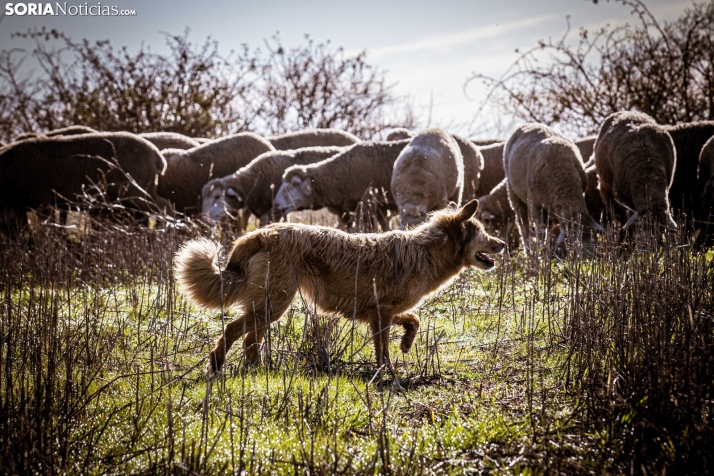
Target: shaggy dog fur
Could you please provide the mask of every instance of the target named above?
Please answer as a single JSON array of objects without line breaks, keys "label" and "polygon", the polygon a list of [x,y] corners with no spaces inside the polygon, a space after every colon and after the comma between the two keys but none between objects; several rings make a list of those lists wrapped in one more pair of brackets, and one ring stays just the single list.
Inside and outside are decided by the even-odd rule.
[{"label": "shaggy dog fur", "polygon": [[409,311],[426,297],[446,284],[466,267],[472,266],[484,270],[490,270],[496,263],[485,254],[499,253],[505,248],[502,241],[487,234],[480,223],[472,218],[478,207],[478,201],[474,200],[457,210],[449,209],[434,213],[427,222],[410,231],[393,231],[381,234],[349,234],[332,228],[295,224],[275,224],[257,230],[235,241],[224,269],[217,267],[218,245],[207,240],[189,241],[177,254],[175,260],[176,277],[181,290],[193,303],[210,309],[236,304],[242,309],[242,316],[229,323],[211,352],[207,372],[210,378],[223,367],[227,351],[241,335],[248,361],[258,362],[260,345],[269,326],[286,312],[298,289],[323,312],[370,323],[378,364],[391,366],[388,347],[389,328],[393,325],[403,326],[406,331],[401,340],[401,352],[409,351],[419,327],[419,318]]}]

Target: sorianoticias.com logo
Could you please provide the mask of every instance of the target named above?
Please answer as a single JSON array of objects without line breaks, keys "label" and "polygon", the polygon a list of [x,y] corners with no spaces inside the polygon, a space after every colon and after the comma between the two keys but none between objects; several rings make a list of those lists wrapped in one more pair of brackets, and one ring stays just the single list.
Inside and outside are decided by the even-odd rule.
[{"label": "sorianoticias.com logo", "polygon": [[38,16],[57,16],[61,15],[76,16],[136,16],[136,10],[125,10],[115,6],[100,3],[92,4],[86,3],[78,5],[70,5],[66,2],[61,3],[59,2],[51,3],[6,3],[5,8],[5,14],[8,16],[23,16],[27,15]]}]

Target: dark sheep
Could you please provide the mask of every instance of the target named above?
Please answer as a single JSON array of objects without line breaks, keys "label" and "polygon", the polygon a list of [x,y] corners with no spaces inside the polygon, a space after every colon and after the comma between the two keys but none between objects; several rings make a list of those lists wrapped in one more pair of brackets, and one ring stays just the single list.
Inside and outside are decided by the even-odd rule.
[{"label": "dark sheep", "polygon": [[388,134],[386,138],[387,141],[395,141],[407,139],[412,138],[415,134],[415,133],[405,128],[398,128],[391,130]]},{"label": "dark sheep", "polygon": [[503,157],[505,142],[482,147],[478,147],[483,159],[483,168],[481,172],[478,188],[476,192],[477,196],[483,196],[488,194],[501,182],[505,179],[505,175]]},{"label": "dark sheep", "polygon": [[483,223],[487,231],[508,243],[510,249],[514,249],[518,247],[520,242],[520,236],[515,221],[515,216],[508,198],[506,179],[504,179],[487,195],[478,198],[479,202],[479,206],[476,214],[476,218]]},{"label": "dark sheep", "polygon": [[615,205],[617,215],[622,219],[626,209],[632,213],[625,226],[630,226],[643,215],[650,214],[661,224],[676,228],[670,209],[668,195],[677,161],[674,145],[669,133],[645,113],[623,111],[609,115],[601,126],[595,146],[595,162],[599,179],[601,196],[606,206]]},{"label": "dark sheep", "polygon": [[606,208],[601,196],[599,188],[599,181],[597,173],[597,169],[593,160],[591,165],[587,166],[585,170],[587,181],[587,186],[585,190],[585,199],[588,210],[593,217],[598,221],[602,220],[605,214]]},{"label": "dark sheep", "polygon": [[672,138],[676,152],[676,167],[674,171],[674,177],[669,192],[669,200],[674,212],[695,212],[699,207],[697,193],[695,188],[700,154],[704,145],[714,134],[714,121],[703,121],[671,126],[662,126]]},{"label": "dark sheep", "polygon": [[580,152],[582,160],[586,167],[586,168],[595,163],[593,156],[594,147],[597,136],[589,136],[584,138],[576,140],[575,144],[578,148]]},{"label": "dark sheep", "polygon": [[531,227],[534,223],[537,239],[542,225],[549,226],[544,221],[544,214],[548,211],[560,226],[560,233],[557,240],[559,245],[565,239],[569,223],[577,219],[590,230],[602,231],[601,227],[588,211],[585,201],[585,192],[587,185],[587,180],[579,150],[574,143],[550,127],[540,124],[528,124],[518,128],[507,142],[504,153],[504,166],[506,173],[509,200],[514,211],[525,249],[530,248]]},{"label": "dark sheep", "polygon": [[337,215],[345,227],[349,227],[355,221],[354,213],[362,202],[368,201],[375,205],[369,218],[376,221],[383,231],[389,230],[388,216],[390,211],[396,211],[396,205],[390,191],[390,184],[394,162],[410,140],[392,141],[362,142],[347,148],[344,152],[318,163],[305,166],[292,166],[285,170],[280,188],[273,202],[273,213],[277,219],[297,210],[326,208]]},{"label": "dark sheep", "polygon": [[459,145],[451,134],[440,129],[427,129],[414,136],[402,151],[394,164],[390,188],[400,214],[400,227],[413,226],[426,221],[428,212],[444,208],[453,200],[459,207],[463,193],[464,165]]},{"label": "dark sheep", "polygon": [[174,150],[165,154],[168,165],[166,173],[160,178],[158,190],[160,195],[172,201],[178,211],[188,214],[200,213],[201,209],[201,195],[203,186],[212,178],[226,176],[235,172],[261,154],[266,152],[275,150],[267,140],[253,133],[245,132],[225,137],[187,150]]},{"label": "dark sheep", "polygon": [[481,172],[484,167],[484,160],[480,151],[471,141],[464,139],[458,135],[452,134],[458,145],[462,155],[464,170],[463,190],[462,203],[467,202],[476,197],[479,189]]},{"label": "dark sheep", "polygon": [[352,145],[361,141],[357,137],[347,132],[336,129],[314,129],[310,130],[293,132],[267,138],[276,150],[288,150],[319,146],[340,146],[344,147]]},{"label": "dark sheep", "polygon": [[156,194],[157,177],[164,169],[165,163],[155,146],[137,136],[127,133],[93,133],[71,136],[43,137],[21,141],[9,145],[0,151],[0,200],[3,216],[9,221],[22,217],[25,211],[31,208],[39,208],[61,202],[63,197],[72,201],[93,183],[99,183],[105,173],[107,183],[118,185],[107,187],[106,198],[111,201],[121,198],[130,206],[142,210],[156,211],[146,200],[152,200],[162,208],[168,204]]},{"label": "dark sheep", "polygon": [[312,147],[295,150],[266,152],[235,173],[224,177],[211,180],[203,187],[202,196],[202,206],[203,214],[213,221],[218,221],[221,217],[234,215],[238,211],[246,207],[253,215],[260,218],[260,225],[264,226],[270,222],[274,195],[280,186],[283,174],[288,167],[295,165],[306,165],[322,161],[343,151],[342,147]]},{"label": "dark sheep", "polygon": [[700,153],[698,176],[698,192],[702,205],[701,210],[703,219],[709,221],[711,215],[714,208],[714,136],[707,141]]},{"label": "dark sheep", "polygon": [[471,139],[470,141],[477,147],[483,147],[492,145],[497,144],[505,143],[507,139],[499,138],[486,138],[482,139]]},{"label": "dark sheep", "polygon": [[159,150],[170,149],[168,148],[186,150],[202,145],[199,142],[191,138],[181,134],[172,132],[155,132],[151,133],[143,133],[138,135],[154,144]]}]

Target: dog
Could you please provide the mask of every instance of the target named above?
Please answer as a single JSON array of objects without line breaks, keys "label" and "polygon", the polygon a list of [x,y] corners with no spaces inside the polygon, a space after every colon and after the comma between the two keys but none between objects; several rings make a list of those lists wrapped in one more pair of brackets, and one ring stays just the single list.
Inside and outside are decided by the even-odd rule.
[{"label": "dog", "polygon": [[181,292],[193,303],[202,307],[219,309],[235,304],[241,307],[242,315],[228,324],[210,354],[207,375],[210,380],[223,367],[228,349],[242,336],[246,360],[260,363],[260,346],[269,325],[285,313],[299,290],[323,312],[355,319],[370,325],[378,365],[391,367],[388,345],[389,329],[393,324],[405,328],[400,347],[405,354],[411,347],[420,325],[418,317],[410,311],[428,296],[447,284],[463,270],[471,266],[486,271],[495,267],[495,260],[487,255],[501,253],[505,246],[504,242],[487,234],[474,216],[479,202],[474,199],[460,208],[435,211],[425,223],[411,230],[382,233],[349,234],[336,229],[320,226],[279,223],[255,230],[235,241],[224,269],[217,265],[221,246],[206,239],[188,241],[177,253],[175,259],[175,276]]}]

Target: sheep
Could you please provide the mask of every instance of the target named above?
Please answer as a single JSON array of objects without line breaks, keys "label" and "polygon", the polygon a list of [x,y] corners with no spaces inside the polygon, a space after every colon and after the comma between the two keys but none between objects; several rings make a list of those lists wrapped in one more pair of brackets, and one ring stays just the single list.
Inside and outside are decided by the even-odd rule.
[{"label": "sheep", "polygon": [[561,244],[565,238],[570,221],[579,219],[583,225],[589,228],[589,232],[603,230],[587,209],[584,193],[588,183],[579,150],[574,143],[550,127],[540,124],[527,124],[518,128],[506,143],[503,157],[508,196],[515,215],[524,249],[528,250],[530,246],[531,226],[535,223],[536,239],[539,238],[544,212],[550,212],[560,226],[560,233],[557,239],[557,245]]},{"label": "sheep", "polygon": [[520,238],[517,227],[515,223],[515,217],[508,198],[506,179],[503,179],[489,194],[478,197],[479,207],[476,214],[476,218],[483,223],[487,231],[507,242],[510,248],[516,248],[520,242]]},{"label": "sheep", "polygon": [[701,152],[704,145],[714,134],[714,121],[703,121],[671,126],[662,126],[672,138],[676,152],[676,166],[671,186],[669,190],[669,200],[674,212],[694,212],[698,207],[698,199],[696,191],[697,173]]},{"label": "sheep", "polygon": [[462,201],[465,202],[477,197],[477,192],[479,189],[480,178],[481,172],[484,166],[484,159],[478,148],[474,146],[472,142],[462,138],[458,135],[452,134],[459,147],[462,157],[464,169],[463,192]]},{"label": "sheep", "polygon": [[497,144],[505,143],[507,139],[497,138],[487,138],[485,139],[471,139],[472,144],[476,146],[477,147],[483,147],[492,145]]},{"label": "sheep", "polygon": [[386,138],[387,141],[396,141],[400,140],[409,139],[413,137],[415,133],[405,128],[397,128],[390,131]]},{"label": "sheep", "polygon": [[585,190],[585,199],[588,210],[592,216],[598,220],[602,220],[602,217],[605,215],[606,207],[602,199],[599,188],[599,181],[597,173],[597,169],[593,160],[589,166],[586,165],[585,171],[587,180],[587,186]]},{"label": "sheep", "polygon": [[143,133],[138,135],[143,138],[154,144],[160,150],[172,148],[186,150],[199,146],[199,142],[191,138],[181,134],[172,132],[154,132],[152,133]]},{"label": "sheep", "polygon": [[475,195],[480,196],[484,196],[490,193],[499,183],[505,179],[505,173],[503,163],[503,154],[505,143],[504,142],[478,148],[483,158],[483,168],[480,175],[479,185]]},{"label": "sheep", "polygon": [[389,211],[396,211],[396,206],[390,191],[390,183],[394,162],[410,140],[382,141],[358,143],[348,148],[343,152],[321,162],[304,166],[293,166],[286,169],[282,179],[282,183],[273,201],[273,209],[276,219],[286,216],[290,212],[298,210],[326,208],[337,215],[345,228],[355,220],[353,214],[364,201],[366,196],[371,196],[374,209],[371,215],[372,220],[376,220],[384,232],[389,229],[388,218]]},{"label": "sheep", "polygon": [[460,207],[464,185],[464,167],[462,155],[458,144],[452,135],[440,129],[428,129],[416,134],[402,151],[394,164],[390,187],[400,215],[400,229],[416,225],[426,220],[428,212],[446,207],[452,200]]},{"label": "sheep", "polygon": [[286,150],[297,149],[316,146],[349,146],[361,141],[357,137],[347,132],[335,129],[313,129],[311,130],[299,131],[271,137],[267,139],[273,146],[277,150]]},{"label": "sheep", "polygon": [[649,213],[661,224],[676,228],[669,206],[668,191],[671,185],[677,160],[676,153],[672,139],[667,131],[645,113],[622,111],[609,115],[601,126],[596,142],[594,154],[601,195],[606,206],[614,205],[616,214],[622,217],[623,212],[616,204],[632,212],[624,227],[629,227],[643,215]]},{"label": "sheep", "polygon": [[162,196],[171,200],[178,211],[188,214],[201,212],[201,194],[203,186],[213,177],[223,177],[237,171],[262,153],[275,150],[267,140],[253,133],[245,132],[228,136],[187,150],[175,151],[165,154],[168,165],[167,171],[159,180],[158,192]]},{"label": "sheep", "polygon": [[157,177],[165,169],[165,163],[155,146],[137,136],[127,133],[93,133],[71,136],[40,137],[13,143],[2,149],[0,156],[0,200],[3,216],[10,222],[22,216],[27,209],[51,205],[64,198],[72,200],[84,192],[87,186],[100,182],[105,174],[106,182],[111,185],[105,191],[107,200],[126,199],[132,207],[143,210],[154,210],[145,200],[152,199],[161,207],[169,205],[155,193]]},{"label": "sheep", "polygon": [[578,148],[580,152],[582,160],[586,168],[587,168],[594,163],[593,154],[594,146],[597,136],[589,136],[584,138],[576,140],[575,144]]},{"label": "sheep", "polygon": [[702,149],[700,155],[698,171],[698,192],[702,204],[701,211],[703,220],[709,221],[711,213],[714,208],[714,135],[707,142]]},{"label": "sheep", "polygon": [[312,147],[286,151],[274,151],[263,153],[248,164],[233,174],[220,178],[214,179],[205,184],[202,191],[202,211],[210,220],[217,221],[223,216],[229,215],[243,208],[247,208],[252,214],[259,218],[261,226],[267,225],[270,221],[274,193],[280,185],[285,169],[293,165],[305,165],[319,162],[342,152],[345,148],[337,147]]},{"label": "sheep", "polygon": [[210,142],[215,139],[211,139],[203,137],[199,137],[197,138],[192,138],[192,139],[200,144],[204,144]]},{"label": "sheep", "polygon": [[86,134],[99,132],[89,127],[78,125],[70,126],[46,132],[44,135],[48,137],[61,136],[68,136]]}]

